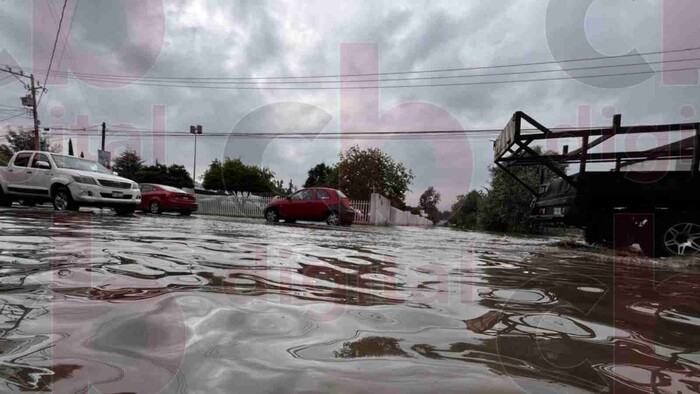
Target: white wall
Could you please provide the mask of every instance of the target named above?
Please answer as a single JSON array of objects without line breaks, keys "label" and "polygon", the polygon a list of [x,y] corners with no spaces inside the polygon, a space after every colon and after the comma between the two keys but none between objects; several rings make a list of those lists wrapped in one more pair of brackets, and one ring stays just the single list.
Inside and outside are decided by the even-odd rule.
[{"label": "white wall", "polygon": [[434,225],[431,221],[418,215],[414,215],[408,211],[403,211],[391,206],[390,201],[386,198],[378,194],[372,194],[371,199],[371,205],[370,210],[371,214],[370,223],[374,225],[416,226],[420,226],[425,227]]}]

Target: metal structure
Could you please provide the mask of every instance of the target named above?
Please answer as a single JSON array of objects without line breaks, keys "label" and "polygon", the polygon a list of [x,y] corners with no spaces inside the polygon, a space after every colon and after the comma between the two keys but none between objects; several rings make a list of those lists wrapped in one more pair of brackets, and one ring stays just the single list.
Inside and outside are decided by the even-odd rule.
[{"label": "metal structure", "polygon": [[[584,229],[586,240],[591,243],[603,242],[628,247],[630,239],[642,245],[641,239],[654,240],[643,245],[643,251],[653,255],[700,253],[700,206],[697,201],[700,194],[700,123],[688,123],[634,126],[622,126],[620,114],[614,116],[612,127],[581,129],[549,129],[523,112],[516,112],[494,144],[494,163],[524,187],[534,196],[529,217],[537,224],[564,224]],[[617,135],[675,133],[676,142],[651,144],[649,149],[626,151],[618,147],[601,149],[594,153],[590,151]],[[677,171],[645,170],[631,165],[649,161],[688,160],[691,164],[689,170]],[[567,145],[562,152],[543,152],[535,148],[535,143],[555,139],[573,140],[580,147],[570,152]],[[526,166],[539,167],[539,184],[534,185],[533,172],[519,172],[514,169]],[[592,163],[615,163],[606,171],[590,171],[586,166]],[[566,174],[567,166],[578,164],[578,173]],[[644,226],[647,235],[632,234]],[[546,169],[557,176],[546,177]],[[523,124],[528,124],[534,128],[523,129]],[[625,217],[630,223],[624,224]]]},{"label": "metal structure", "polygon": [[[691,173],[695,177],[700,169],[700,129],[700,123],[687,123],[656,125],[622,126],[621,115],[615,115],[612,127],[600,128],[553,130],[544,126],[523,112],[516,112],[500,136],[494,143],[494,163],[523,185],[535,198],[542,193],[521,180],[510,171],[511,166],[542,166],[552,171],[572,186],[576,186],[576,179],[561,170],[561,166],[579,162],[579,174],[586,173],[588,163],[599,163],[614,162],[616,171],[620,171],[624,167],[646,161],[688,159],[692,159]],[[590,153],[591,149],[618,135],[659,133],[680,131],[695,131],[694,135],[669,144],[642,151],[626,151]],[[571,152],[555,153],[538,153],[530,146],[535,142],[553,139],[579,139],[581,147]],[[528,124],[535,129],[522,129],[524,123]]]},{"label": "metal structure", "polygon": [[195,140],[194,147],[193,172],[193,181],[195,189],[196,189],[196,166],[197,144],[197,136],[202,134],[203,133],[203,129],[201,125],[196,125],[198,126],[191,125],[190,128],[190,133],[194,135]]}]

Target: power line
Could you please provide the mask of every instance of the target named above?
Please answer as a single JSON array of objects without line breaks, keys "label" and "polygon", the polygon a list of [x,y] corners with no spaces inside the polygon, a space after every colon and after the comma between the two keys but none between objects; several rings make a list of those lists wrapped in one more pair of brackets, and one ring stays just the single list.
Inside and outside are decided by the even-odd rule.
[{"label": "power line", "polygon": [[18,112],[26,113],[26,110],[24,109],[8,109],[0,108],[0,113],[20,113]]},{"label": "power line", "polygon": [[[269,138],[298,139],[305,139],[316,138],[320,139],[367,138],[388,138],[403,137],[432,138],[455,137],[459,138],[470,137],[484,137],[497,136],[502,132],[502,128],[479,128],[481,129],[427,130],[402,130],[335,132],[325,132],[321,133],[313,132],[217,132],[202,134],[202,138],[211,137],[244,138],[262,139]],[[191,138],[191,134],[186,132],[170,131],[151,131],[134,127],[130,129],[110,128],[110,132],[116,133],[131,134],[143,137],[174,137]],[[52,127],[52,130],[70,132],[56,137],[73,136],[98,137],[98,134],[89,134],[87,129]],[[579,129],[574,127],[560,127],[558,128],[550,128],[549,130],[563,133],[567,131]],[[522,133],[537,133],[538,129],[522,129]],[[605,127],[590,127],[590,129],[599,129]]]},{"label": "power line", "polygon": [[[67,48],[71,33],[73,24],[76,18],[78,6],[79,6],[79,0],[75,0],[75,7],[74,7],[71,19],[64,43],[63,48],[59,57],[58,65],[59,71],[62,64],[63,58]],[[56,18],[54,14],[53,9],[50,9],[52,18],[56,21]],[[47,103],[47,107],[49,106],[51,99],[49,96],[49,103]],[[46,82],[45,80],[45,85],[48,84],[48,77]],[[72,58],[69,52],[69,56],[72,60]],[[81,88],[82,91],[82,85]]]},{"label": "power line", "polygon": [[[419,135],[428,134],[458,134],[473,133],[496,132],[501,132],[502,129],[485,129],[447,130],[428,130],[372,131],[344,132],[329,132],[325,133],[305,132],[218,132],[202,134],[202,135],[213,136],[217,135],[222,136],[232,136],[236,137],[247,136],[282,136],[286,135],[305,136],[330,135],[344,136],[363,135],[411,135],[415,134]],[[191,134],[186,132],[170,131],[151,131],[144,133],[140,133],[140,135],[157,135],[180,136],[191,136]],[[58,128],[51,128],[51,130],[85,132],[83,129]],[[132,132],[135,130],[110,128],[109,132],[122,132],[127,133]]]},{"label": "power line", "polygon": [[19,110],[26,110],[26,108],[17,106],[18,107],[8,106],[0,106],[0,110],[6,110],[4,111],[14,110],[12,111]]},{"label": "power line", "polygon": [[[522,63],[467,67],[435,69],[410,71],[345,74],[321,75],[293,76],[242,77],[182,77],[160,76],[145,76],[138,78],[141,80],[161,80],[168,81],[199,80],[212,81],[235,80],[250,80],[287,79],[304,79],[337,78],[391,75],[434,73],[465,71],[535,66],[578,62],[617,59],[650,55],[688,52],[700,50],[700,46],[673,50],[659,51],[631,54],[568,59],[566,60],[544,61]],[[76,76],[100,78],[122,79],[133,80],[133,75],[100,74],[92,73],[72,73]],[[60,73],[68,74],[66,71]]]},{"label": "power line", "polygon": [[669,73],[696,70],[700,70],[700,67],[689,67],[660,71],[656,70],[605,74],[585,75],[573,77],[569,76],[518,80],[505,80],[433,84],[386,85],[376,86],[337,86],[329,87],[325,86],[309,87],[276,87],[223,86],[210,85],[202,86],[197,86],[178,84],[144,83],[138,81],[131,83],[131,85],[173,88],[185,88],[215,90],[355,90],[378,89],[415,88],[442,87],[470,86],[536,82],[553,81],[577,79],[585,79],[615,77],[622,77],[634,75],[643,75],[656,74],[661,72]]},{"label": "power line", "polygon": [[[64,1],[56,35],[48,68],[46,72],[46,76],[44,81],[44,85],[47,85],[48,80],[50,72],[54,58],[57,45],[60,35],[62,25],[68,0],[64,0]],[[42,91],[38,101],[37,106],[39,105],[44,95],[45,89],[42,89]]]},{"label": "power line", "polygon": [[[545,70],[535,70],[482,74],[437,76],[410,78],[393,78],[354,80],[345,81],[341,80],[329,81],[288,81],[248,82],[241,82],[223,81],[218,83],[229,85],[293,85],[300,84],[359,83],[393,82],[402,81],[433,80],[471,78],[536,74],[566,72],[615,68],[641,66],[647,66],[655,64],[663,64],[694,61],[700,61],[700,58],[689,58],[664,61],[607,65],[578,67],[572,68]],[[80,79],[83,80],[97,82],[118,82],[113,80],[98,78],[89,77]],[[186,84],[205,84],[212,82],[200,81],[191,81]],[[154,86],[158,86],[167,81],[153,81],[159,84]],[[78,77],[66,75],[66,78],[78,79]]]},{"label": "power line", "polygon": [[21,113],[4,119],[0,119],[0,122],[4,122],[8,120],[10,120],[21,116],[28,115],[25,113]]}]

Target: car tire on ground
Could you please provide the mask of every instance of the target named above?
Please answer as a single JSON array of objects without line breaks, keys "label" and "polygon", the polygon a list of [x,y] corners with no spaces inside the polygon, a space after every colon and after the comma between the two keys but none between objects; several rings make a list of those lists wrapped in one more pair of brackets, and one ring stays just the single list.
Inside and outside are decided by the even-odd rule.
[{"label": "car tire on ground", "polygon": [[12,199],[5,195],[1,187],[0,188],[0,207],[11,207],[12,205]]},{"label": "car tire on ground", "polygon": [[114,209],[116,214],[120,216],[124,216],[133,214],[135,212],[136,208],[135,206],[126,206],[122,207],[115,207]]},{"label": "car tire on ground", "polygon": [[338,213],[334,211],[330,211],[327,216],[326,219],[326,223],[331,226],[337,226],[341,225],[340,217],[339,217]]},{"label": "car tire on ground", "polygon": [[276,209],[272,208],[265,211],[265,217],[266,221],[271,223],[275,223],[279,222],[280,219],[278,211]]},{"label": "car tire on ground", "polygon": [[80,207],[73,199],[70,190],[64,186],[60,186],[55,188],[52,194],[52,203],[55,210],[60,211],[78,211]]},{"label": "car tire on ground", "polygon": [[182,216],[190,216],[192,213],[192,211],[181,211],[180,214]]},{"label": "car tire on ground", "polygon": [[154,214],[160,214],[162,213],[162,209],[158,201],[153,201],[149,203],[149,213]]}]

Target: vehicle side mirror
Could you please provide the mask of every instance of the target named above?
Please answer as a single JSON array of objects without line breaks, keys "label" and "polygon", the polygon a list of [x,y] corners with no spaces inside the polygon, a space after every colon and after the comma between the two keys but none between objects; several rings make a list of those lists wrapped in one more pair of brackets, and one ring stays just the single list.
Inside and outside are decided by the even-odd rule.
[{"label": "vehicle side mirror", "polygon": [[36,164],[37,168],[44,169],[50,169],[51,167],[49,163],[45,161],[37,161]]}]

